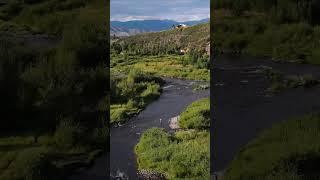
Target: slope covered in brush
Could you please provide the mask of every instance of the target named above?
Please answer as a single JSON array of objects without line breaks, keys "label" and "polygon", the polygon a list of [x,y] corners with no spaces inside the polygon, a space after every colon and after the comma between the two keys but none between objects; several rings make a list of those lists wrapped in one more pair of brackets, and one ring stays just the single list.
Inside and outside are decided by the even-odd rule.
[{"label": "slope covered in brush", "polygon": [[197,25],[188,27],[182,30],[181,29],[177,29],[159,32],[153,33],[146,33],[128,37],[122,38],[115,42],[111,46],[112,50],[117,53],[122,52],[126,52],[132,54],[147,55],[170,54],[178,54],[184,51],[188,52],[194,49],[203,53],[207,53],[209,49],[210,39],[210,32],[209,23],[205,23]]}]

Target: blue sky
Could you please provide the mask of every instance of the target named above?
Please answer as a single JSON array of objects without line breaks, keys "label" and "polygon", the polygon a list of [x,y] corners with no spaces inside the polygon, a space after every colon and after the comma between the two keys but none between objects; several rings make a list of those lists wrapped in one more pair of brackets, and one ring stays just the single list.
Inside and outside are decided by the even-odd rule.
[{"label": "blue sky", "polygon": [[111,20],[114,21],[144,20],[149,19],[167,19],[179,21],[183,21],[198,20],[206,18],[209,18],[210,10],[210,0],[111,0],[110,5]]}]

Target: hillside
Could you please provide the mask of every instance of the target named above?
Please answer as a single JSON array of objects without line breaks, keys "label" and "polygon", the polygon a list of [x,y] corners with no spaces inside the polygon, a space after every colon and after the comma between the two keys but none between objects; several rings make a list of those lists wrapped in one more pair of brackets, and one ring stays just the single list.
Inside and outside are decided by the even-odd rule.
[{"label": "hillside", "polygon": [[178,54],[182,51],[190,51],[191,49],[195,49],[209,54],[210,36],[210,27],[209,23],[204,23],[197,25],[188,27],[182,31],[177,29],[151,33],[145,33],[133,36],[122,38],[112,44],[112,50],[117,51],[125,51],[129,53],[140,54],[144,55],[145,54],[157,55],[160,53]]},{"label": "hillside", "polygon": [[202,23],[210,22],[209,21],[209,19],[204,19],[200,20],[182,22],[179,22],[171,20],[138,20],[122,22],[118,21],[111,21],[110,31],[110,35],[113,36],[113,35],[118,36],[127,36],[134,35],[147,32],[155,32],[172,29],[173,24],[174,25],[181,24],[185,24],[189,26],[196,25]]}]

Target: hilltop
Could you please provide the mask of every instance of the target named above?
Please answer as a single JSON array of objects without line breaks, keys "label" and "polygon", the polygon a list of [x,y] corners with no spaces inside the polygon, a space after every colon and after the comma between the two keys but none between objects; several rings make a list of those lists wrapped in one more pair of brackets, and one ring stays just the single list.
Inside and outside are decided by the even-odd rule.
[{"label": "hilltop", "polygon": [[127,37],[120,38],[112,44],[112,50],[117,51],[124,51],[128,53],[138,54],[145,55],[157,55],[163,53],[174,54],[178,54],[190,51],[191,49],[195,49],[200,51],[209,54],[210,40],[210,23],[202,23],[202,24],[191,26],[183,30],[174,29],[165,31],[157,32],[145,33]]}]

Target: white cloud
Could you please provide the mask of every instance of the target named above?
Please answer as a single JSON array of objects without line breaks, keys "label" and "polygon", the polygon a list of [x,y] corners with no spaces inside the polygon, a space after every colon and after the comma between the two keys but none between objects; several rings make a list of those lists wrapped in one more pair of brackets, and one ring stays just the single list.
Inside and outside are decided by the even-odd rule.
[{"label": "white cloud", "polygon": [[113,21],[117,20],[118,21],[143,20],[158,19],[167,19],[179,21],[187,21],[204,19],[210,17],[210,0],[160,0],[156,1],[144,0],[111,0],[111,20]]},{"label": "white cloud", "polygon": [[125,22],[126,21],[141,20],[154,20],[159,19],[159,18],[152,16],[125,16],[123,17],[111,17],[111,21],[121,21]]}]

